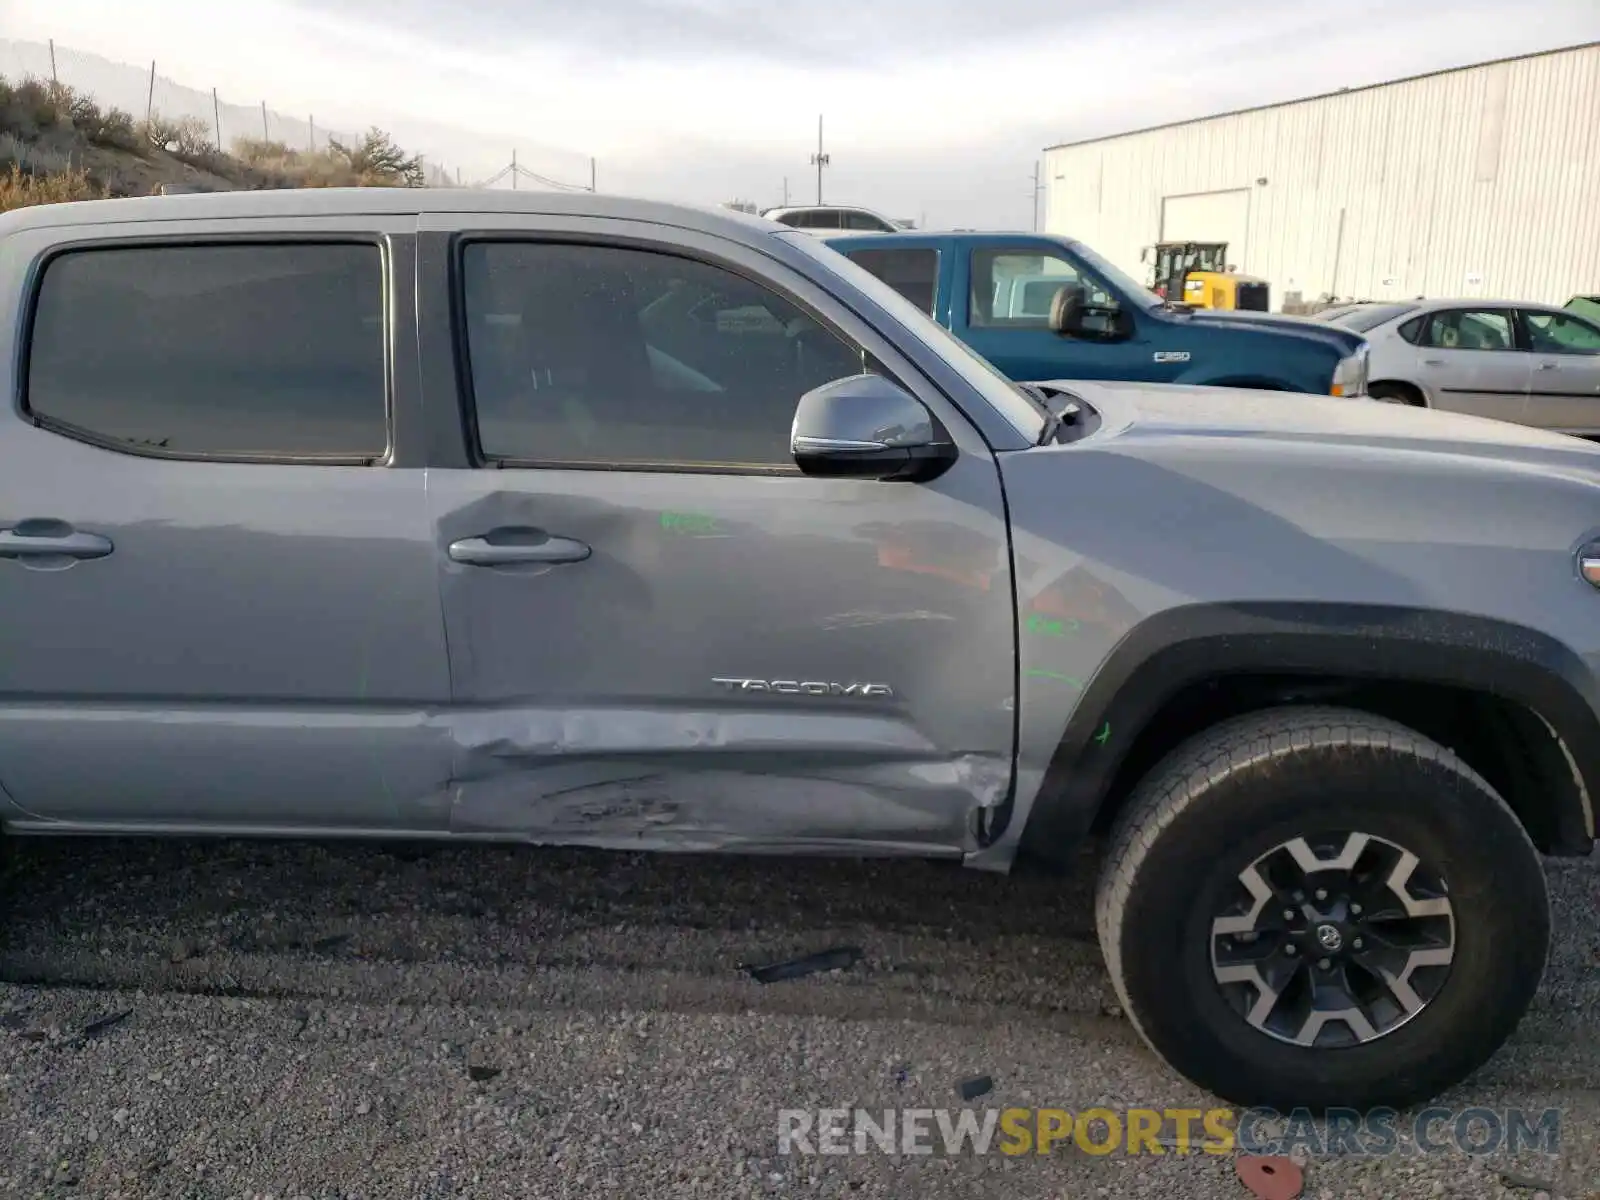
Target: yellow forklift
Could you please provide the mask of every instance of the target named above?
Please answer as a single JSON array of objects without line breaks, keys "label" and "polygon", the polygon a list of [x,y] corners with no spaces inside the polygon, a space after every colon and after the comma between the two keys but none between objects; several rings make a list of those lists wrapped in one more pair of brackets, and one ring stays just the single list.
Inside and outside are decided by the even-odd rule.
[{"label": "yellow forklift", "polygon": [[1153,263],[1151,288],[1159,295],[1173,303],[1183,303],[1195,308],[1269,311],[1269,284],[1264,280],[1238,273],[1227,261],[1228,243],[1170,242],[1147,248],[1143,258]]}]

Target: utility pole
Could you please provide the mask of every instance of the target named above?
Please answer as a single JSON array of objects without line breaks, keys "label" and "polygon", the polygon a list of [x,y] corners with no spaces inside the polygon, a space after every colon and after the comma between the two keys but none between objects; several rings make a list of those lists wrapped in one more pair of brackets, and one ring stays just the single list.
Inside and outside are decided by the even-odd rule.
[{"label": "utility pole", "polygon": [[268,118],[266,101],[261,102],[263,137],[264,141],[270,140],[268,128]]},{"label": "utility pole", "polygon": [[1032,230],[1037,233],[1039,226],[1039,208],[1038,201],[1041,188],[1039,164],[1036,159],[1032,179]]},{"label": "utility pole", "polygon": [[216,132],[216,142],[219,153],[222,151],[222,137],[220,125],[220,110],[217,90],[214,86],[213,93],[214,117]]},{"label": "utility pole", "polygon": [[49,41],[49,52],[51,67],[52,84],[59,88],[59,79],[57,71],[56,57],[52,37]]},{"label": "utility pole", "polygon": [[155,60],[152,60],[147,98],[147,111],[145,124],[148,128],[151,120],[153,109],[153,92],[155,77],[156,65]]},{"label": "utility pole", "polygon": [[591,156],[590,161],[590,174],[591,180],[589,189],[592,194],[597,193],[597,161],[595,157]]},{"label": "utility pole", "polygon": [[823,116],[819,113],[818,126],[818,139],[817,152],[811,156],[811,163],[817,167],[817,203],[819,207],[823,202],[823,188],[822,184],[823,168],[829,165],[830,159],[823,149]]},{"label": "utility pole", "polygon": [[314,113],[308,116],[308,141],[307,148],[309,154],[315,151],[315,138]]},{"label": "utility pole", "polygon": [[786,175],[783,179],[782,205],[788,208],[790,200],[789,180]]},{"label": "utility pole", "polygon": [[517,174],[518,176],[517,153],[513,148],[511,163],[511,182],[512,190],[517,190],[518,185]]}]

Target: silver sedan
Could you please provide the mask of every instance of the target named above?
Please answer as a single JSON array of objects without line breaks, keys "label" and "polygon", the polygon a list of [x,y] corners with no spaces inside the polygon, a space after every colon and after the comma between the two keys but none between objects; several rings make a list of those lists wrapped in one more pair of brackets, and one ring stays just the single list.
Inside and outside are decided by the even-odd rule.
[{"label": "silver sedan", "polygon": [[1571,309],[1524,302],[1468,300],[1434,300],[1373,304],[1330,310],[1320,317],[1363,334],[1370,343],[1369,394],[1375,399],[1460,412],[1587,436],[1600,436],[1600,323]]}]

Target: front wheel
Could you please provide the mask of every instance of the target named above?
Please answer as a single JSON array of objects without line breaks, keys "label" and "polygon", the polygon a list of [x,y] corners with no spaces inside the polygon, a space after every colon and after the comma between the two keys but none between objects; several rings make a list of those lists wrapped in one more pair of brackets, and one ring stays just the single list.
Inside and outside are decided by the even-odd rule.
[{"label": "front wheel", "polygon": [[1234,1103],[1289,1108],[1404,1106],[1428,1100],[1481,1066],[1516,1028],[1540,982],[1550,941],[1549,901],[1541,861],[1517,818],[1488,784],[1447,749],[1395,722],[1354,711],[1326,708],[1279,708],[1227,721],[1178,748],[1141,783],[1116,826],[1097,896],[1097,924],[1113,983],[1141,1036],[1178,1072]]},{"label": "front wheel", "polygon": [[1420,391],[1407,384],[1388,382],[1381,382],[1370,385],[1367,393],[1371,399],[1383,402],[1416,407],[1425,407],[1424,399]]}]

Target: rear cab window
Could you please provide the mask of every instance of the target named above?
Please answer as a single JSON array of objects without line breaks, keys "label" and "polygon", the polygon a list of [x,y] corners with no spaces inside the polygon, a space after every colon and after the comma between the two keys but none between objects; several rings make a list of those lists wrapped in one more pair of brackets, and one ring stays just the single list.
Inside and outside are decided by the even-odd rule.
[{"label": "rear cab window", "polygon": [[63,435],[121,452],[182,458],[371,464],[388,455],[389,435],[384,263],[377,243],[348,241],[158,244],[68,248],[47,260],[34,298],[26,361],[24,410],[36,423]]},{"label": "rear cab window", "polygon": [[939,251],[934,248],[918,247],[914,248],[870,248],[845,251],[847,257],[871,273],[930,316],[936,315],[937,291],[940,263]]}]

